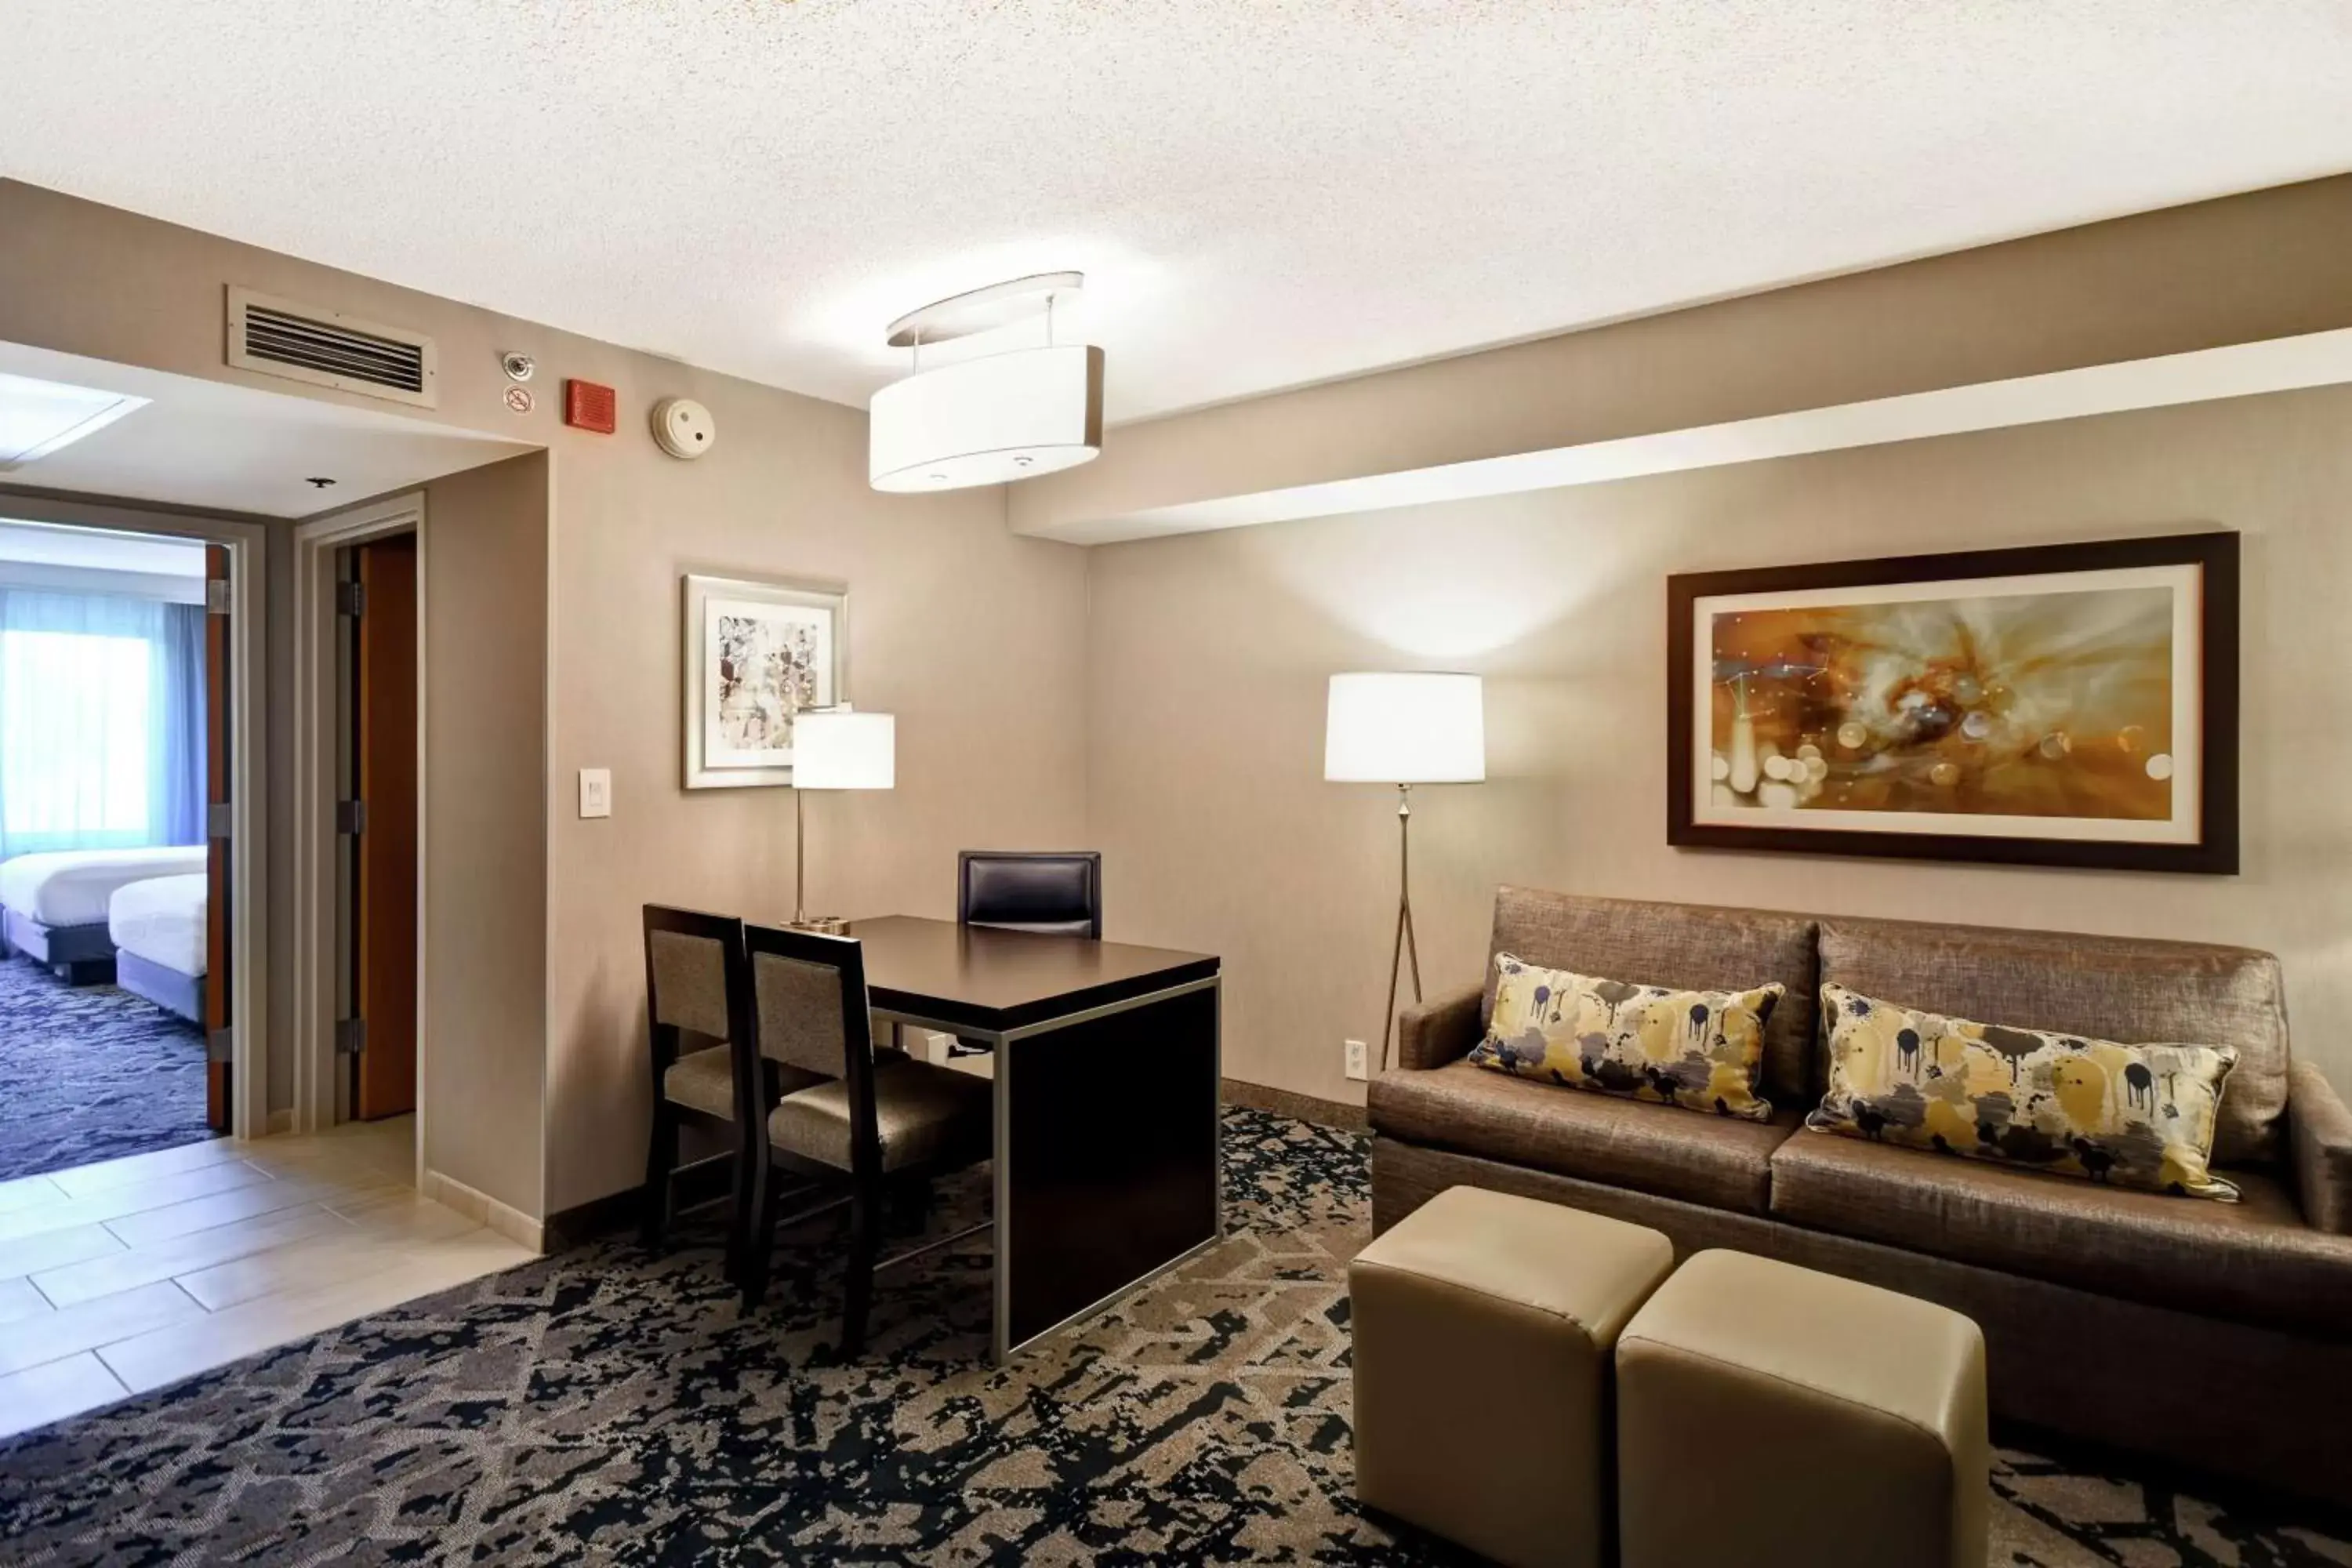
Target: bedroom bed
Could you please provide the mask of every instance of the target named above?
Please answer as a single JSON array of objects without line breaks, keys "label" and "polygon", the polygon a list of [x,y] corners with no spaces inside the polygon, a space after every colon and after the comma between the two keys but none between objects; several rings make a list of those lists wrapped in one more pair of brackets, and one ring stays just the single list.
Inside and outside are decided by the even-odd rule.
[{"label": "bedroom bed", "polygon": [[203,872],[144,879],[123,886],[111,896],[108,924],[115,952],[116,984],[195,1023],[205,1022],[205,978],[207,969],[207,878]]},{"label": "bedroom bed", "polygon": [[111,977],[116,946],[110,933],[110,901],[120,889],[139,881],[203,872],[207,847],[198,845],[110,850],[58,851],[22,855],[0,863],[0,952],[23,952],[75,984],[100,984]]}]

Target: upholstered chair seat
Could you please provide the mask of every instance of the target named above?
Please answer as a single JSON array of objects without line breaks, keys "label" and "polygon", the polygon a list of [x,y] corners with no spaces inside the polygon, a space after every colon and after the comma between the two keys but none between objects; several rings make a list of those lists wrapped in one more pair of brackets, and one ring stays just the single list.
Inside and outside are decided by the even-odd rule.
[{"label": "upholstered chair seat", "polygon": [[685,1055],[668,1066],[663,1076],[663,1090],[666,1100],[712,1117],[732,1121],[734,1114],[733,1054],[724,1044]]},{"label": "upholstered chair seat", "polygon": [[[991,1141],[992,1087],[988,1079],[953,1069],[877,1052],[874,1085],[881,1170],[889,1173],[912,1165],[943,1162],[962,1163],[987,1158]],[[853,1109],[847,1081],[833,1079],[784,1096],[769,1117],[770,1142],[780,1150],[845,1172],[853,1168],[852,1142]]]}]

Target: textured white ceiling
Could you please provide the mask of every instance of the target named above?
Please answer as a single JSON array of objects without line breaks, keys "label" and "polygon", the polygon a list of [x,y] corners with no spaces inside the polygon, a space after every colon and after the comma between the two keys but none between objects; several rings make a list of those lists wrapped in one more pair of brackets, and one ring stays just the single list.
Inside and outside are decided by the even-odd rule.
[{"label": "textured white ceiling", "polygon": [[1109,350],[1111,416],[1133,417],[1535,335],[1674,304],[2352,167],[2352,6],[2340,0],[1633,0],[1554,5],[1475,0],[9,0],[0,65],[0,173],[786,387],[857,403],[905,363],[879,342],[890,318],[931,298],[1027,270],[1076,266],[1091,279],[1082,330]]}]

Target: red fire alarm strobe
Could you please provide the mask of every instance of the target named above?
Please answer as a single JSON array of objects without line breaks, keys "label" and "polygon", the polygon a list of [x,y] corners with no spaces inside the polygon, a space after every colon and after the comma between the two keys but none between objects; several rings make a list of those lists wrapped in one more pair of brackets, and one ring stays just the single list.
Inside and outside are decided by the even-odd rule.
[{"label": "red fire alarm strobe", "polygon": [[574,379],[566,381],[565,422],[568,426],[601,434],[614,434],[616,428],[616,394],[611,386]]}]

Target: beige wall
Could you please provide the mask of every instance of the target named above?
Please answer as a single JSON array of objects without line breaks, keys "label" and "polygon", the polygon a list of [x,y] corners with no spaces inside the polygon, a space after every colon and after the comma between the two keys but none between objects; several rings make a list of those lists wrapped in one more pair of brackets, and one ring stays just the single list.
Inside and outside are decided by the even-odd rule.
[{"label": "beige wall", "polygon": [[547,754],[549,500],[548,457],[535,453],[439,479],[426,487],[424,533],[424,901],[419,919],[425,940],[420,1102],[425,1166],[530,1215],[541,1214],[546,1021]]},{"label": "beige wall", "polygon": [[[864,415],[709,376],[697,389],[717,418],[718,449],[689,465],[653,457],[649,442],[559,452],[556,464],[550,952],[549,1210],[561,1211],[640,1181],[650,1100],[645,1043],[640,906],[656,900],[782,920],[793,912],[793,796],[787,790],[680,788],[681,574],[828,577],[850,584],[851,700],[898,715],[897,789],[885,795],[815,794],[808,800],[811,906],[824,912],[953,914],[954,851],[970,846],[1053,847],[1078,842],[1084,821],[1085,561],[1079,549],[1011,536],[994,490],[904,500],[875,494],[866,485]],[[608,821],[577,818],[576,768],[612,768],[614,814]],[[637,407],[677,366],[617,367],[624,407]]]},{"label": "beige wall", "polygon": [[[2352,1089],[2352,688],[2342,608],[2352,553],[2352,390],[2332,388],[1873,448],[1404,512],[1276,525],[1092,551],[1088,667],[1090,829],[1105,854],[1109,935],[1217,951],[1226,958],[1227,1070],[1238,1078],[1338,1100],[1362,1097],[1341,1075],[1341,1038],[1379,1039],[1396,881],[1393,791],[1320,781],[1324,679],[1349,668],[1466,668],[1487,675],[1491,783],[1415,791],[1415,901],[1424,975],[1434,991],[1478,977],[1492,888],[1505,880],[1605,894],[2214,940],[2269,947],[2285,959],[2298,1048]],[[2244,874],[2221,879],[1675,851],[1664,842],[1664,574],[1682,570],[2119,536],[2206,527],[2245,532]]]},{"label": "beige wall", "polygon": [[1014,528],[1034,533],[1165,506],[1598,442],[2352,326],[2344,257],[2352,249],[2352,175],[2341,175],[2102,222],[1124,426],[1097,461],[1013,487],[1009,504]]},{"label": "beige wall", "polygon": [[[546,830],[544,1184],[537,1205],[525,1200],[508,1150],[480,1154],[491,1194],[533,1214],[557,1211],[632,1184],[641,1177],[648,1101],[638,908],[649,900],[782,916],[790,912],[792,795],[780,789],[683,792],[679,780],[679,573],[834,576],[850,583],[854,700],[900,714],[899,788],[887,795],[813,801],[811,898],[840,912],[950,912],[956,847],[1076,843],[1084,823],[1084,554],[1074,547],[1011,536],[999,491],[927,497],[879,496],[865,484],[863,414],[5,180],[0,180],[0,339],[332,402],[385,406],[223,365],[223,290],[230,282],[434,334],[440,353],[440,408],[424,416],[548,448]],[[652,401],[671,394],[699,397],[717,416],[716,449],[692,464],[661,456],[643,424]],[[575,376],[614,384],[620,395],[621,431],[604,437],[560,425],[561,380]],[[523,417],[507,412],[498,354],[509,348],[539,357],[539,411]],[[475,940],[485,912],[436,900],[425,914],[431,948]],[[615,814],[606,821],[576,818],[576,769],[612,768]],[[537,739],[484,732],[504,761],[483,765],[503,786]],[[531,1139],[500,1102],[478,1125],[483,1138]]]},{"label": "beige wall", "polygon": [[[791,795],[678,787],[680,573],[834,576],[850,583],[854,700],[900,715],[899,788],[812,800],[811,902],[835,912],[950,912],[956,847],[1096,843],[1105,850],[1111,934],[1222,952],[1228,964],[1229,1068],[1236,1076],[1340,1099],[1339,1038],[1377,1038],[1393,892],[1394,816],[1383,792],[1319,782],[1323,678],[1349,667],[1471,666],[1489,673],[1495,781],[1425,793],[1416,822],[1424,972],[1435,984],[1475,975],[1491,887],[1507,879],[1608,892],[2242,940],[2286,954],[2303,1048],[2351,1081],[2352,910],[2341,792],[2352,719],[2335,630],[2352,477],[2352,392],[2297,394],[1808,458],[1434,509],[1082,551],[1010,534],[1003,493],[880,497],[864,484],[861,414],[0,180],[0,339],[341,402],[220,364],[222,290],[230,281],[435,333],[443,357],[437,421],[543,444],[544,458],[446,481],[452,514],[481,520],[431,572],[468,620],[462,650],[427,678],[466,721],[449,755],[469,768],[435,805],[498,871],[459,867],[426,914],[430,945],[475,944],[427,1015],[485,1074],[436,1144],[442,1169],[530,1213],[554,1212],[631,1185],[639,1173],[647,1105],[638,907],[651,900],[781,916],[792,896]],[[1663,574],[1675,569],[2219,525],[2248,533],[2245,875],[2203,879],[1669,852],[1663,843]],[[695,395],[716,412],[719,446],[691,465],[661,457],[641,428],[651,401]],[[544,590],[545,728],[532,732],[513,681],[472,689],[486,659],[526,659],[536,591]],[[554,413],[565,375],[614,384],[625,414],[616,437],[565,430]],[[532,819],[544,833],[541,1007],[533,1022],[526,942]],[[504,410],[498,351],[534,352],[547,395],[529,417]],[[614,770],[614,817],[577,819],[575,770]],[[530,1062],[536,1040],[543,1143],[531,1154]],[[520,813],[515,792],[544,759],[536,815]],[[545,504],[543,558],[530,541],[533,488]]]}]

